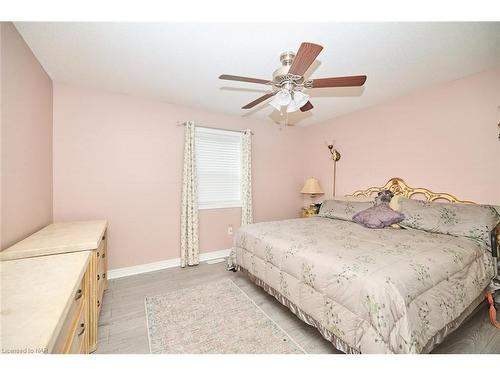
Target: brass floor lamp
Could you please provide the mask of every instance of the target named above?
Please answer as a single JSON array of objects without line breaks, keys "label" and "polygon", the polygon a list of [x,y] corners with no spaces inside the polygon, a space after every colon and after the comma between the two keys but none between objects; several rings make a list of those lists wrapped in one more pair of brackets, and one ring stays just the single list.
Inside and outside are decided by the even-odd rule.
[{"label": "brass floor lamp", "polygon": [[328,143],[328,148],[331,154],[331,157],[333,161],[333,176],[332,193],[332,197],[335,197],[335,193],[336,175],[336,165],[337,161],[339,161],[341,157],[341,155],[334,147],[333,143],[329,144]]}]

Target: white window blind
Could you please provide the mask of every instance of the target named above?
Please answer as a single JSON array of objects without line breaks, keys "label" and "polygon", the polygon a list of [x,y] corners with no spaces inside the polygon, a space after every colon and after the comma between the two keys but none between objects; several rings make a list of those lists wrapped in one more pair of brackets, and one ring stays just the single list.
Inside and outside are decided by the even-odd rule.
[{"label": "white window blind", "polygon": [[196,161],[197,167],[198,189],[198,203],[200,209],[235,207],[241,207],[241,133],[200,127],[196,127],[195,132]]}]

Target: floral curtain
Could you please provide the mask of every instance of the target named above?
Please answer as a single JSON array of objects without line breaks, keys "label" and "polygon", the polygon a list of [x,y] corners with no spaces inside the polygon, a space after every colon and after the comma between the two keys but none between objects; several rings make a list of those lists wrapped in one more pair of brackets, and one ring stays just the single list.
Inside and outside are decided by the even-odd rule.
[{"label": "floral curtain", "polygon": [[[242,204],[241,225],[244,225],[253,223],[252,196],[252,178],[251,145],[251,140],[252,134],[250,129],[246,129],[243,134],[242,139]],[[236,253],[233,247],[227,260],[227,269],[234,271],[236,270]]]},{"label": "floral curtain", "polygon": [[242,207],[241,224],[244,225],[249,224],[253,222],[252,199],[252,175],[251,148],[252,134],[250,129],[246,129],[243,134],[242,139]]},{"label": "floral curtain", "polygon": [[199,264],[198,218],[198,205],[197,182],[196,166],[195,143],[195,126],[193,122],[187,122],[185,127],[186,131],[185,135],[184,156],[181,217],[181,267],[190,266]]}]

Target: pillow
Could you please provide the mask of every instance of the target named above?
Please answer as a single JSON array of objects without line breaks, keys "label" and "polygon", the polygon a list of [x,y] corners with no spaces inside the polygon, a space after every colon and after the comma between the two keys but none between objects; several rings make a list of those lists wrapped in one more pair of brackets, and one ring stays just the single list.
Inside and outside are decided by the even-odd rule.
[{"label": "pillow", "polygon": [[404,197],[400,195],[394,195],[391,200],[390,202],[390,206],[393,210],[398,211],[399,211],[399,199]]},{"label": "pillow", "polygon": [[396,211],[391,208],[388,203],[381,203],[357,213],[353,217],[353,221],[366,227],[375,229],[379,229],[387,227],[400,222],[404,219],[404,214]]},{"label": "pillow", "polygon": [[336,197],[332,198],[334,200],[352,202],[374,202],[375,198],[374,196],[367,197],[365,196],[334,196]]},{"label": "pillow", "polygon": [[[399,195],[394,195],[391,200],[389,206],[392,210],[397,211],[399,211],[399,199],[403,196]],[[393,224],[390,226],[394,229],[402,229],[402,227],[398,224]]]},{"label": "pillow", "polygon": [[374,204],[370,202],[343,201],[334,199],[329,200],[325,200],[321,206],[318,216],[328,218],[335,219],[339,219],[343,220],[352,221],[352,217],[358,212],[368,208]]},{"label": "pillow", "polygon": [[499,221],[500,217],[494,208],[488,205],[432,202],[410,199],[402,197],[399,200],[399,211],[405,215],[405,219],[400,224],[402,227],[422,230],[435,233],[440,233],[471,238],[484,241],[488,246],[490,243],[490,233]]}]

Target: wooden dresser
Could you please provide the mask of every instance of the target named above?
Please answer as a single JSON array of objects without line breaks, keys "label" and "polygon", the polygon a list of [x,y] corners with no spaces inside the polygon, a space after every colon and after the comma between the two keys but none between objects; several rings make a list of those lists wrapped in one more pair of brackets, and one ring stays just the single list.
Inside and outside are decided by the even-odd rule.
[{"label": "wooden dresser", "polygon": [[61,353],[82,354],[89,353],[89,310],[90,288],[89,268],[91,255],[90,250],[81,252],[5,261],[0,263],[2,287],[0,322],[1,348],[3,353],[17,354],[28,353],[36,354],[47,353]]},{"label": "wooden dresser", "polygon": [[103,298],[104,291],[107,287],[107,221],[82,221],[80,222],[67,222],[55,223],[48,226],[1,252],[0,257],[2,263],[18,259],[46,257],[58,254],[85,252],[89,251],[88,278],[88,293],[89,297],[88,308],[88,342],[89,352],[95,351],[97,347],[98,324]]}]

